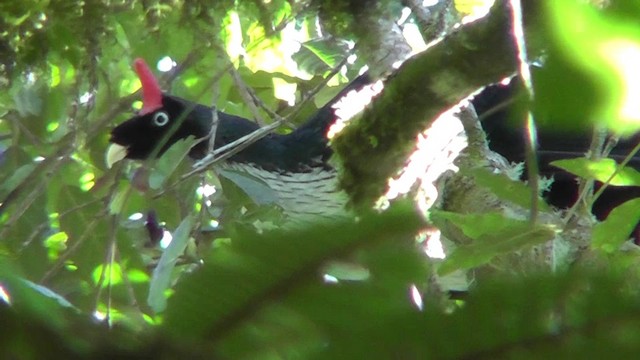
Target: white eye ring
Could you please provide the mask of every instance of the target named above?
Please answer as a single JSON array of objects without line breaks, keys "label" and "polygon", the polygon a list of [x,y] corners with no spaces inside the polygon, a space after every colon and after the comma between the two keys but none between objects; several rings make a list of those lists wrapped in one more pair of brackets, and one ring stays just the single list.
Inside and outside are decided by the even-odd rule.
[{"label": "white eye ring", "polygon": [[154,125],[160,127],[165,126],[169,121],[169,117],[167,113],[161,111],[154,114],[152,120]]}]

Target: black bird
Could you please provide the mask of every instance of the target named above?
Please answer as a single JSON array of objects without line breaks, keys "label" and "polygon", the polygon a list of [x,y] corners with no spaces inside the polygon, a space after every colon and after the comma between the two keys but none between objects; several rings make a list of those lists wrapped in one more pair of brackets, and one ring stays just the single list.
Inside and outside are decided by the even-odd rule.
[{"label": "black bird", "polygon": [[[524,139],[525,134],[521,124],[525,116],[526,106],[523,100],[524,89],[520,81],[513,79],[506,85],[489,85],[472,101],[480,117],[482,126],[486,133],[491,149],[513,162],[523,162],[525,158]],[[541,175],[555,179],[545,195],[546,201],[557,208],[568,208],[574,204],[578,196],[578,183],[576,177],[551,165],[550,162],[561,159],[583,157],[589,149],[592,136],[590,127],[578,126],[562,128],[557,127],[553,128],[543,126],[538,129],[538,141],[537,154]],[[613,208],[631,199],[640,197],[640,186],[609,186],[593,205],[592,211],[598,220],[604,220]],[[640,133],[619,141],[608,156],[620,163],[640,141]],[[635,155],[627,165],[640,171],[640,155]],[[634,231],[635,239],[640,241],[640,223]],[[596,189],[603,185],[596,182]]]},{"label": "black bird", "polygon": [[[360,75],[302,125],[287,135],[271,133],[229,158],[221,167],[228,170],[245,173],[263,182],[273,191],[275,204],[281,207],[289,217],[296,218],[307,216],[333,216],[343,214],[347,198],[345,194],[338,191],[335,171],[328,163],[331,153],[326,135],[329,128],[335,121],[336,115],[332,106],[352,90],[358,90],[371,83],[367,75]],[[147,159],[155,150],[159,156],[179,140],[192,136],[203,140],[191,148],[189,156],[194,159],[201,159],[207,154],[209,146],[207,138],[210,134],[213,116],[211,107],[193,103],[175,96],[163,94],[153,74],[143,60],[137,59],[134,67],[142,83],[143,107],[138,114],[112,130],[110,140],[112,144],[107,153],[108,166],[124,158],[133,159]],[[218,123],[215,140],[215,148],[219,148],[259,129],[256,123],[244,118],[217,111]],[[168,140],[159,150],[155,149],[174,122],[182,118],[182,122]]]}]

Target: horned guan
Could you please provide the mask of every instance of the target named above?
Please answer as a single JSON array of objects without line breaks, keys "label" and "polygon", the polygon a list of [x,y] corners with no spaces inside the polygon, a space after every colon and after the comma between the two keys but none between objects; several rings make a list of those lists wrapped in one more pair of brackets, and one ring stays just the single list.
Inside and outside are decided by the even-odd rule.
[{"label": "horned guan", "polygon": [[[262,181],[276,193],[278,198],[277,204],[289,215],[331,216],[342,213],[347,197],[336,188],[336,170],[327,162],[331,155],[326,134],[336,117],[333,105],[350,91],[360,89],[372,82],[366,74],[356,78],[301,126],[288,134],[270,133],[230,158],[221,166],[248,174]],[[188,155],[194,159],[201,159],[207,154],[209,147],[207,138],[210,134],[213,117],[212,109],[208,106],[193,103],[181,98],[162,93],[158,83],[144,61],[137,59],[134,65],[142,84],[143,106],[137,115],[114,128],[111,133],[108,164],[123,159],[146,159],[152,154],[175,121],[182,121],[169,138],[156,152],[160,156],[176,142],[189,136],[204,140],[192,147]],[[554,177],[555,181],[546,196],[548,203],[561,208],[569,207],[575,200],[577,195],[577,183],[575,177],[549,165],[552,160],[582,156],[589,147],[590,133],[569,133],[557,134],[543,131],[539,134],[540,144],[538,153],[541,164],[541,174]],[[523,133],[516,127],[508,127],[505,120],[513,107],[500,108],[498,105],[513,97],[517,90],[512,82],[511,86],[489,86],[472,100],[480,117],[484,119],[482,124],[488,135],[490,148],[513,162],[524,162]],[[256,122],[217,110],[218,123],[214,147],[219,148],[259,129]],[[633,197],[640,197],[640,187],[627,188],[610,188],[594,206],[594,214],[600,219],[604,218],[613,207]],[[621,156],[629,147],[627,142],[618,147],[613,156]],[[635,158],[631,165],[640,169],[640,159]]]},{"label": "horned guan", "polygon": [[[290,218],[296,219],[312,217],[334,217],[345,213],[346,195],[337,189],[335,180],[336,176],[335,170],[328,163],[331,153],[326,135],[335,118],[333,104],[352,90],[356,90],[371,83],[366,73],[354,80],[303,124],[288,134],[270,133],[228,159],[221,166],[228,170],[244,173],[262,182],[274,191],[277,198],[274,202]],[[109,165],[123,158],[134,159],[146,159],[155,151],[160,155],[181,139],[193,136],[197,139],[204,139],[191,148],[189,156],[194,159],[201,159],[207,154],[209,147],[208,139],[213,123],[212,107],[193,103],[175,96],[163,94],[156,79],[143,60],[137,59],[134,65],[142,85],[143,106],[136,116],[124,122],[112,130],[107,160]],[[258,124],[245,118],[217,111],[218,122],[214,144],[214,148],[219,148],[255,131],[260,128]],[[160,149],[155,149],[176,120],[182,122]]]}]

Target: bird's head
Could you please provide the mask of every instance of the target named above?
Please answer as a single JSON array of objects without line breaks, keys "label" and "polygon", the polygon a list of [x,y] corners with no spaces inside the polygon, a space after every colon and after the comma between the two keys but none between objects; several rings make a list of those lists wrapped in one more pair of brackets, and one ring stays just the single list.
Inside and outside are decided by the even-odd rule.
[{"label": "bird's head", "polygon": [[[110,139],[111,145],[108,149],[106,159],[109,168],[116,162],[125,158],[130,159],[147,159],[155,152],[158,157],[179,140],[192,136],[198,139],[206,137],[209,133],[212,118],[211,109],[205,106],[196,104],[180,98],[163,94],[156,79],[147,65],[142,59],[135,59],[135,69],[142,84],[143,102],[143,107],[137,114],[112,130]],[[192,154],[203,152],[206,145],[206,140],[196,145],[192,150]]]}]

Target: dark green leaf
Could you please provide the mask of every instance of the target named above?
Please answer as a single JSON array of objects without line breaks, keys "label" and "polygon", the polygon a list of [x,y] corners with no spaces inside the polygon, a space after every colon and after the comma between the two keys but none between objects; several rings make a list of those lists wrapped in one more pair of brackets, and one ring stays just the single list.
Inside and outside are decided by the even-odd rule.
[{"label": "dark green leaf", "polygon": [[148,303],[154,311],[158,313],[164,311],[166,307],[167,298],[166,291],[170,288],[172,275],[173,275],[175,266],[179,258],[184,252],[190,238],[190,234],[193,229],[195,218],[192,216],[187,216],[182,222],[172,235],[172,241],[163,253],[157,266],[154,270],[149,289]]},{"label": "dark green leaf", "polygon": [[277,204],[278,200],[277,193],[261,180],[247,174],[232,170],[223,169],[219,169],[218,173],[239,187],[255,204],[264,205]]},{"label": "dark green leaf", "polygon": [[614,208],[604,221],[595,225],[593,231],[592,247],[610,253],[616,251],[622,244],[628,240],[632,231],[636,226],[640,220],[640,199],[632,199]]},{"label": "dark green leaf", "polygon": [[[199,271],[178,286],[175,294],[170,300],[166,315],[165,329],[177,337],[196,338],[208,334],[212,336],[222,336],[245,321],[254,317],[256,312],[264,306],[287,297],[291,291],[319,281],[319,269],[328,260],[349,254],[357,250],[415,233],[421,222],[415,212],[406,208],[387,212],[382,215],[363,219],[357,224],[350,221],[337,221],[332,224],[319,224],[308,229],[286,233],[277,232],[258,237],[235,238],[232,247],[217,250]],[[184,308],[204,310],[186,314]]]}]

